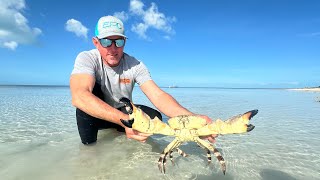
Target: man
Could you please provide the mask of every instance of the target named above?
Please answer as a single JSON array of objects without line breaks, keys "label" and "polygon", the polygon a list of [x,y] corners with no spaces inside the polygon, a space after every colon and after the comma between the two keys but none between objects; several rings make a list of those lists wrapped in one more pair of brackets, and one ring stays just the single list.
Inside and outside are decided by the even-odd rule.
[{"label": "man", "polygon": [[[100,18],[96,26],[95,33],[96,36],[91,39],[96,49],[79,53],[75,61],[75,65],[70,78],[70,86],[72,97],[72,104],[77,108],[76,113],[78,129],[83,144],[90,144],[96,142],[98,130],[104,128],[115,128],[119,131],[125,131],[127,137],[143,142],[151,135],[142,133],[126,127],[121,123],[120,119],[130,119],[119,99],[122,97],[126,97],[132,100],[132,93],[135,82],[139,85],[142,91],[155,106],[163,113],[169,117],[181,115],[189,115],[194,114],[182,106],[171,96],[159,88],[151,78],[150,74],[146,67],[142,62],[123,52],[126,40],[123,23],[118,18],[111,16],[105,16]],[[158,116],[161,120],[161,114],[157,111],[151,108],[140,105],[140,108],[152,117]],[[215,134],[206,138],[213,143]],[[202,116],[209,122],[212,120],[206,116]]]}]

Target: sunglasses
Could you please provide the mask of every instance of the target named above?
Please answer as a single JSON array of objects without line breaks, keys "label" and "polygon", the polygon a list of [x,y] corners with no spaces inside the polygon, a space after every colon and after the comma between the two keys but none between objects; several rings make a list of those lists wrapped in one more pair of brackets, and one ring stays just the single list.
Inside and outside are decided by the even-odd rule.
[{"label": "sunglasses", "polygon": [[119,48],[124,46],[125,44],[125,40],[123,39],[117,39],[113,40],[105,38],[103,39],[99,39],[100,44],[104,47],[104,48],[109,47],[113,44],[111,43],[115,43],[115,46]]}]

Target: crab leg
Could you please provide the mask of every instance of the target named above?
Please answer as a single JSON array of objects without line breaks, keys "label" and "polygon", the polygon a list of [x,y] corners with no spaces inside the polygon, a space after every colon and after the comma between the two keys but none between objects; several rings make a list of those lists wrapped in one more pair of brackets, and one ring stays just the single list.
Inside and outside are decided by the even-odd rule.
[{"label": "crab leg", "polygon": [[172,152],[173,154],[173,150],[171,150],[169,154],[169,157],[172,163],[173,166],[174,164],[173,157]]},{"label": "crab leg", "polygon": [[169,153],[165,153],[163,152],[160,157],[158,161],[158,167],[160,171],[161,172],[165,173],[166,158],[166,157],[168,154]]},{"label": "crab leg", "polygon": [[[188,155],[180,149],[179,148],[175,148],[175,149],[178,153],[179,154],[184,157],[187,157]],[[174,165],[173,156],[172,157],[173,150],[171,150],[169,154],[170,159],[173,165]]]},{"label": "crab leg", "polygon": [[212,151],[218,160],[222,170],[222,171],[225,176],[226,170],[226,165],[224,159],[219,151],[215,148],[209,143],[199,138],[197,138],[196,141],[202,148],[203,146],[205,150],[206,149],[210,152],[207,152],[208,159],[208,163],[212,162],[211,161],[211,155],[210,151]]},{"label": "crab leg", "polygon": [[216,157],[218,160],[222,168],[222,170],[225,176],[226,170],[226,166],[225,161],[220,152],[219,152],[215,147],[213,152]]},{"label": "crab leg", "polygon": [[178,153],[179,154],[184,157],[187,157],[189,155],[185,153],[185,152],[178,148],[176,148],[176,149]]},{"label": "crab leg", "polygon": [[206,148],[205,148],[207,152],[207,154],[208,166],[210,164],[212,159],[210,150]]},{"label": "crab leg", "polygon": [[181,140],[180,142],[177,138],[173,140],[164,150],[161,154],[161,155],[158,161],[158,166],[160,171],[164,173],[165,173],[165,167],[167,155],[174,149],[181,145]]},{"label": "crab leg", "polygon": [[203,145],[201,143],[197,142],[198,146],[199,146],[205,150],[207,154],[208,166],[211,162],[211,154],[210,150]]}]

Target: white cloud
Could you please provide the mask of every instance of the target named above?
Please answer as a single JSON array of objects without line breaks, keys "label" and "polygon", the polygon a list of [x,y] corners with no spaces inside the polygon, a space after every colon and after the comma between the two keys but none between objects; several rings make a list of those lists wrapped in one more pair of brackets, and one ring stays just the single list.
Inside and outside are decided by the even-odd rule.
[{"label": "white cloud", "polygon": [[86,40],[87,38],[88,28],[87,28],[83,25],[82,24],[82,23],[74,19],[69,19],[66,23],[65,28],[67,31],[72,32],[76,34],[76,36],[80,37],[83,36]]},{"label": "white cloud", "polygon": [[26,6],[25,0],[1,0],[0,3],[0,47],[7,48],[13,50],[17,48],[19,44],[32,44],[36,42],[38,36],[42,33],[41,29],[37,28],[31,28],[28,24],[28,20],[22,13]]},{"label": "white cloud", "polygon": [[142,38],[145,39],[149,39],[146,35],[145,33],[148,28],[148,27],[147,25],[143,23],[138,23],[140,24],[133,25],[131,30],[136,33]]},{"label": "white cloud", "polygon": [[165,38],[163,39],[171,40],[171,37],[167,35],[163,37]]},{"label": "white cloud", "polygon": [[320,32],[313,32],[311,33],[304,33],[298,34],[298,36],[305,37],[320,37]]},{"label": "white cloud", "polygon": [[315,33],[310,33],[310,36],[320,36],[320,32],[313,32]]},{"label": "white cloud", "polygon": [[175,17],[167,17],[162,13],[158,11],[158,7],[155,3],[151,3],[151,7],[150,7],[146,10],[144,10],[144,4],[139,0],[131,0],[129,10],[131,14],[140,18],[141,18],[142,22],[139,22],[133,25],[132,26],[131,30],[139,35],[141,38],[146,39],[150,39],[146,34],[147,30],[151,28],[162,31],[168,35],[165,36],[167,40],[170,34],[171,35],[175,33],[171,25],[173,22],[177,22]]},{"label": "white cloud", "polygon": [[11,50],[15,50],[18,45],[18,43],[14,41],[9,41],[11,42],[4,42],[3,46],[4,44],[4,47],[11,49]]},{"label": "white cloud", "polygon": [[144,14],[144,9],[143,11],[144,4],[139,0],[131,0],[130,3],[129,11],[133,13],[133,14],[142,15]]},{"label": "white cloud", "polygon": [[124,22],[128,20],[129,16],[126,12],[122,11],[123,12],[118,12],[114,13],[113,17],[114,16],[118,18]]}]

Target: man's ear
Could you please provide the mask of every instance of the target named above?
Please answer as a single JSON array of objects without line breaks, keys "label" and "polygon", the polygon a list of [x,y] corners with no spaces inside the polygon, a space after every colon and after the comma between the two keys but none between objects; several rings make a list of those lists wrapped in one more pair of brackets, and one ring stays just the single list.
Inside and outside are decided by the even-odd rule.
[{"label": "man's ear", "polygon": [[96,38],[98,37],[93,37],[92,40],[93,44],[97,49],[97,47],[99,44],[100,43],[98,39]]}]

